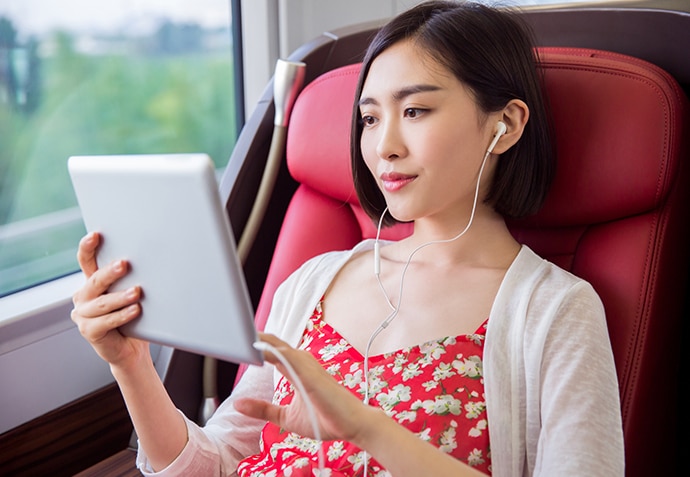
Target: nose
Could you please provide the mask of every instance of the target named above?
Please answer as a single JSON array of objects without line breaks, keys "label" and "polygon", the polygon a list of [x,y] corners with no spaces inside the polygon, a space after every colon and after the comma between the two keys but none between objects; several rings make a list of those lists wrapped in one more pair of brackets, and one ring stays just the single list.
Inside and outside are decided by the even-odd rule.
[{"label": "nose", "polygon": [[379,127],[379,135],[376,147],[376,153],[381,159],[388,160],[393,160],[405,156],[407,152],[403,135],[395,121],[389,121]]}]

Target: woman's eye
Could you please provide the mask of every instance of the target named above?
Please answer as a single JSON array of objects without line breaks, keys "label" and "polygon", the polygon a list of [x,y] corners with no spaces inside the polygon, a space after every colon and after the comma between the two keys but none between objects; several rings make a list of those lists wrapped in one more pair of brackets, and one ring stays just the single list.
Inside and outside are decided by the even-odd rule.
[{"label": "woman's eye", "polygon": [[361,117],[361,121],[363,125],[368,126],[374,125],[376,121],[374,117],[369,115],[364,115]]},{"label": "woman's eye", "polygon": [[404,112],[405,117],[413,119],[417,118],[425,112],[425,110],[420,108],[406,108]]}]

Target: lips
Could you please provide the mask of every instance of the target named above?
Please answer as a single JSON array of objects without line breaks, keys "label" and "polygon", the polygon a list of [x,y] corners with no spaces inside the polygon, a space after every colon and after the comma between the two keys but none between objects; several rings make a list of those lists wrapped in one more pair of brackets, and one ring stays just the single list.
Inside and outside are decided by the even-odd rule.
[{"label": "lips", "polygon": [[384,190],[389,192],[393,192],[397,191],[401,189],[416,179],[416,176],[412,175],[407,175],[399,173],[391,172],[383,173],[380,177]]}]

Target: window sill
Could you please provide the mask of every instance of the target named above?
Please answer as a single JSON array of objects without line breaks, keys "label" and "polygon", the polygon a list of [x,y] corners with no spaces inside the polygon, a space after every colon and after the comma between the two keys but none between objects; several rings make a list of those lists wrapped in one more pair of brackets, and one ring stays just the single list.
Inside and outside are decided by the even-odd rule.
[{"label": "window sill", "polygon": [[[0,299],[0,377],[4,385],[0,387],[0,409],[4,410],[0,418],[0,434],[29,421],[113,382],[108,366],[97,355],[80,335],[70,317],[72,295],[84,282],[83,274],[77,273],[4,297]],[[166,374],[173,348],[153,344],[151,350],[158,374],[163,378]]]},{"label": "window sill", "polygon": [[75,326],[69,317],[72,306],[72,295],[80,287],[84,280],[83,274],[77,273],[0,298],[0,355],[4,354],[65,331]]}]

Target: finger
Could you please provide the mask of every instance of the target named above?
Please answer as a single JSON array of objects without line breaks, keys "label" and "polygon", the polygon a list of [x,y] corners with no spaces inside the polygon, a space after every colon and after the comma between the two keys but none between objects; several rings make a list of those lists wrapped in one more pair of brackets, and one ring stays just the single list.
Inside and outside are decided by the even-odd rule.
[{"label": "finger", "polygon": [[84,286],[77,292],[73,298],[74,302],[91,300],[103,294],[118,280],[127,274],[128,270],[128,263],[123,260],[115,260],[106,266],[98,269],[88,278]]},{"label": "finger", "polygon": [[100,242],[100,235],[96,232],[91,232],[83,237],[80,241],[77,253],[77,259],[80,267],[86,276],[89,277],[98,269],[96,257],[96,252]]},{"label": "finger", "polygon": [[[268,333],[259,332],[258,335],[259,341],[264,342],[271,346],[264,350],[264,354],[265,360],[272,364],[277,365],[281,364],[278,357],[271,353],[270,348],[273,347],[284,356],[295,349],[276,336]],[[292,361],[293,358],[288,358],[288,361]]]},{"label": "finger", "polygon": [[288,346],[287,343],[282,340],[276,336],[272,334],[263,332],[259,332],[258,335],[259,340],[270,344],[273,346]]},{"label": "finger", "polygon": [[[299,352],[280,339],[273,335],[262,333],[258,333],[259,341],[266,344],[268,346],[260,348],[263,350],[264,361],[275,366],[279,372],[290,379],[294,378],[286,367],[286,364],[280,359],[282,358],[293,367],[299,366],[297,363]],[[297,370],[293,369],[297,374],[302,374]]]},{"label": "finger", "polygon": [[237,411],[249,417],[271,422],[280,426],[281,408],[268,402],[250,398],[238,398],[233,404],[233,405]]},{"label": "finger", "polygon": [[100,341],[111,331],[131,321],[140,315],[141,311],[141,306],[137,303],[104,315],[94,318],[88,317],[81,315],[78,308],[73,309],[71,315],[72,320],[77,326],[81,335],[90,342],[95,343]]},{"label": "finger", "polygon": [[75,304],[79,314],[87,318],[91,318],[105,315],[141,301],[141,287],[131,287],[126,290],[98,295],[93,299],[81,301],[77,300]]},{"label": "finger", "polygon": [[[270,347],[264,351],[264,360],[274,365],[279,372],[291,380],[296,377],[291,375],[293,371],[301,381],[307,390],[312,389],[314,382],[324,383],[318,379],[326,376],[337,385],[336,381],[327,373],[314,357],[308,351],[300,350],[294,348],[274,335],[263,333],[259,333],[258,337],[260,341],[267,343]],[[281,360],[271,351],[271,347],[275,349],[290,365],[293,369],[289,370]]]}]

